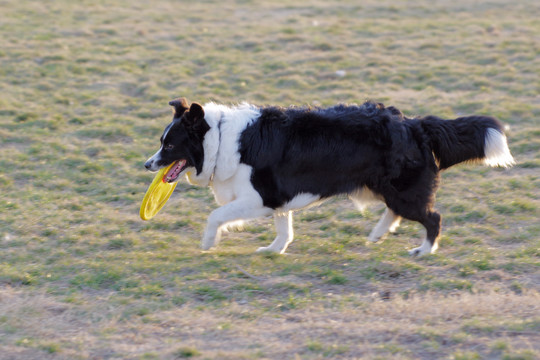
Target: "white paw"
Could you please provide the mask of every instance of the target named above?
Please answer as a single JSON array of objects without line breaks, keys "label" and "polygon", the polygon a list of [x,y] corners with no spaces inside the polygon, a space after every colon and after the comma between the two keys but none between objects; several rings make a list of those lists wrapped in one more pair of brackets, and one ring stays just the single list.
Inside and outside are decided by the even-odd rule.
[{"label": "white paw", "polygon": [[428,250],[426,250],[421,247],[417,247],[417,248],[412,249],[408,251],[408,252],[410,256],[420,256],[425,255],[430,253],[430,251]]},{"label": "white paw", "polygon": [[213,238],[203,238],[201,245],[201,249],[206,251],[214,247],[215,245],[215,239]]},{"label": "white paw", "polygon": [[209,245],[203,244],[202,243],[201,248],[203,251],[207,251],[214,248],[214,246],[213,245]]},{"label": "white paw", "polygon": [[269,246],[267,247],[261,247],[256,250],[257,253],[262,253],[266,252],[269,253],[276,253],[281,254],[284,252],[284,248],[283,250],[279,249],[271,248],[273,247]]},{"label": "white paw", "polygon": [[421,256],[429,254],[435,253],[438,247],[436,243],[433,247],[429,241],[424,240],[421,246],[408,251],[410,256]]},{"label": "white paw", "polygon": [[213,231],[206,229],[206,230],[203,235],[201,244],[201,248],[204,250],[208,250],[218,245],[220,241],[221,237],[221,231],[219,228],[217,231]]},{"label": "white paw", "polygon": [[374,243],[379,242],[382,238],[382,236],[376,236],[370,235],[368,238],[368,243]]}]

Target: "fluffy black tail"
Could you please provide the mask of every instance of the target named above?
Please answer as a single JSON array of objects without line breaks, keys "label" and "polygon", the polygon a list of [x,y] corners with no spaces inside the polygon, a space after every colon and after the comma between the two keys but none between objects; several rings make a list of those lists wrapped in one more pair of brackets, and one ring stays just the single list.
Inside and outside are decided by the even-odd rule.
[{"label": "fluffy black tail", "polygon": [[439,164],[441,170],[465,161],[480,161],[487,165],[508,167],[515,163],[508,147],[502,124],[494,118],[485,116],[474,116],[462,117],[452,120],[444,120],[434,116],[428,116],[419,120],[425,132],[429,138],[431,148]]}]

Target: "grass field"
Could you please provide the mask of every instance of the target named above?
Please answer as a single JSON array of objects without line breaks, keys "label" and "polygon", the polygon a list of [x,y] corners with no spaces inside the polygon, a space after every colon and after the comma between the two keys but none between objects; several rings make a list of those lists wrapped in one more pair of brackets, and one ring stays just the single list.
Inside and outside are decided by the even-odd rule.
[{"label": "grass field", "polygon": [[[202,1],[30,1],[0,0],[0,359],[469,359],[537,360],[540,355],[540,5],[537,0],[463,0],[267,1],[242,0]],[[405,250],[418,246],[423,231],[418,224],[407,221],[381,245],[365,246],[366,238],[384,209],[379,205],[360,215],[344,197],[295,215],[296,239],[284,256],[253,254],[258,247],[267,245],[274,237],[273,221],[266,219],[250,222],[242,232],[227,233],[218,249],[204,254],[198,248],[206,217],[215,206],[210,190],[191,187],[183,180],[161,213],[149,222],[139,220],[138,207],[153,176],[142,165],[157,149],[162,130],[172,117],[167,101],[180,96],[199,102],[317,105],[374,100],[397,106],[409,116],[433,114],[449,118],[472,113],[494,115],[509,125],[509,145],[518,165],[506,170],[463,164],[444,173],[437,205],[443,216],[443,234],[438,255],[411,259]]]}]

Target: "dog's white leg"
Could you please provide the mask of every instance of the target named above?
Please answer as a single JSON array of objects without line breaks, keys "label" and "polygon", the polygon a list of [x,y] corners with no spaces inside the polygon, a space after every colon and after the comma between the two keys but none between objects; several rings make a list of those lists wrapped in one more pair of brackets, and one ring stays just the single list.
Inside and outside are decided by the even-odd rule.
[{"label": "dog's white leg", "polygon": [[435,253],[438,248],[438,244],[436,241],[433,245],[426,239],[424,239],[420,247],[415,248],[411,250],[409,250],[409,255],[414,256],[420,256]]},{"label": "dog's white leg", "polygon": [[207,250],[218,244],[221,236],[221,228],[231,222],[256,218],[270,215],[273,210],[262,206],[258,201],[254,201],[251,199],[238,199],[213,211],[208,218],[206,229],[204,233],[201,246],[203,250]]},{"label": "dog's white leg", "polygon": [[285,213],[279,212],[274,212],[274,218],[277,235],[275,239],[269,246],[265,247],[260,247],[256,252],[272,252],[282,254],[285,252],[288,246],[293,240],[292,212],[290,211]]},{"label": "dog's white leg", "polygon": [[387,208],[384,213],[382,217],[377,224],[370,234],[368,238],[369,242],[376,242],[380,240],[388,231],[394,232],[399,225],[401,220],[401,217],[397,215],[391,210]]}]

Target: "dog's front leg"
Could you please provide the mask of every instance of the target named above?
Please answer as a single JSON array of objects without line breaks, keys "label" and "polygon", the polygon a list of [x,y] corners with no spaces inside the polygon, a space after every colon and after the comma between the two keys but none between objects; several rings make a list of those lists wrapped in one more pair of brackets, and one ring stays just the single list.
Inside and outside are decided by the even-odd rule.
[{"label": "dog's front leg", "polygon": [[240,198],[229,203],[213,211],[209,216],[206,229],[204,233],[201,246],[203,250],[207,250],[218,244],[221,236],[221,229],[229,223],[241,220],[247,220],[270,215],[274,211],[271,209],[263,206],[261,202],[250,199],[244,199]]},{"label": "dog's front leg", "polygon": [[274,218],[277,235],[275,239],[269,246],[265,247],[260,247],[256,252],[272,252],[282,254],[285,252],[288,246],[293,240],[294,232],[293,234],[292,217],[292,213],[293,212],[289,211],[284,213],[280,212],[274,212]]}]

